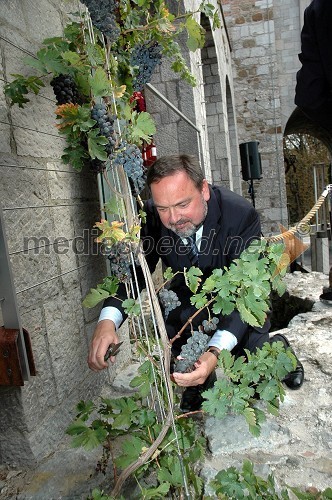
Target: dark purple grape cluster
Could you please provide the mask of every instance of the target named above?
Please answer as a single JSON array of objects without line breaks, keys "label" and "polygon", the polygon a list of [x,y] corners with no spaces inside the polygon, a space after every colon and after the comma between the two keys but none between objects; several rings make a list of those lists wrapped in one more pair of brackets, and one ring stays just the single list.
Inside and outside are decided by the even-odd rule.
[{"label": "dark purple grape cluster", "polygon": [[70,103],[77,104],[80,100],[78,90],[75,82],[71,75],[67,75],[61,74],[58,76],[53,78],[50,83],[53,89],[58,105]]},{"label": "dark purple grape cluster", "polygon": [[162,47],[156,42],[153,43],[149,42],[148,43],[136,45],[133,50],[131,54],[130,61],[131,66],[135,67],[135,75],[133,81],[133,87],[134,91],[141,91],[146,83],[150,82],[153,72],[157,65],[161,63],[162,55]]},{"label": "dark purple grape cluster", "polygon": [[108,37],[110,44],[115,43],[119,38],[121,30],[119,26],[116,21],[116,11],[118,7],[116,0],[83,0],[84,5],[85,4],[89,11],[92,23],[95,27],[101,31],[104,35]]},{"label": "dark purple grape cluster", "polygon": [[118,278],[122,282],[129,282],[131,278],[131,253],[132,249],[130,241],[118,241],[113,244],[105,247],[105,253],[110,262],[110,266],[112,274]]},{"label": "dark purple grape cluster", "polygon": [[202,325],[205,332],[206,333],[211,333],[211,332],[216,330],[219,322],[219,319],[215,317],[213,317],[208,320],[203,320]]},{"label": "dark purple grape cluster", "polygon": [[133,190],[136,194],[140,193],[144,187],[145,183],[145,170],[143,166],[143,160],[141,152],[139,148],[134,144],[127,143],[126,141],[123,141],[118,148],[111,157],[114,168],[122,165],[130,181],[131,186]]},{"label": "dark purple grape cluster", "polygon": [[166,320],[168,316],[170,311],[171,311],[182,304],[181,303],[177,295],[174,291],[166,289],[167,288],[162,288],[159,293],[159,299],[162,306],[164,310],[164,315]]},{"label": "dark purple grape cluster", "polygon": [[178,372],[183,373],[191,371],[194,364],[205,351],[206,351],[210,337],[207,335],[199,331],[194,331],[192,335],[187,342],[182,348],[179,357],[183,359],[176,360],[174,368],[174,371]]},{"label": "dark purple grape cluster", "polygon": [[104,101],[101,102],[94,105],[91,112],[91,117],[96,120],[100,131],[100,134],[108,139],[109,143],[105,147],[108,154],[112,153],[114,149],[116,142],[116,136],[114,126],[114,117],[109,116],[107,107]]}]

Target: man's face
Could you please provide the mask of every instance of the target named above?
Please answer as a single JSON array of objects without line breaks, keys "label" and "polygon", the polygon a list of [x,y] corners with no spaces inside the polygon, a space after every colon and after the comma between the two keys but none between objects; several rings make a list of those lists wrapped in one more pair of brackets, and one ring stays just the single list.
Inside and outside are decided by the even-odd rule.
[{"label": "man's face", "polygon": [[172,175],[162,178],[159,182],[155,182],[150,185],[153,200],[163,225],[172,230],[181,237],[191,236],[202,223],[206,217],[207,211],[207,202],[210,198],[210,194],[208,184],[206,180],[203,181],[203,185],[201,190],[197,188],[193,182],[184,171],[180,171]]}]

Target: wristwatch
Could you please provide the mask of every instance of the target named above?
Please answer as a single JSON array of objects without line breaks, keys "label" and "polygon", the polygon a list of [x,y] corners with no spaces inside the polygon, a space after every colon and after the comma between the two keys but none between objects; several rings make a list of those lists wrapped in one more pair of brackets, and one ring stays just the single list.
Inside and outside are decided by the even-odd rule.
[{"label": "wristwatch", "polygon": [[215,347],[212,346],[207,348],[206,352],[210,352],[215,355],[218,360],[219,358],[220,350]]}]

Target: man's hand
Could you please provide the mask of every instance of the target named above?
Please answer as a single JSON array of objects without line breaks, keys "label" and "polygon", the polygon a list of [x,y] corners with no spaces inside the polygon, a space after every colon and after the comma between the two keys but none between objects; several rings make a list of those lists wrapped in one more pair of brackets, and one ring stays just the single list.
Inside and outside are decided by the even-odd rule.
[{"label": "man's hand", "polygon": [[176,384],[184,387],[195,386],[203,384],[207,378],[213,371],[216,368],[218,361],[216,357],[213,353],[209,352],[205,352],[199,359],[195,364],[195,370],[190,373],[181,373],[175,372],[171,375]]},{"label": "man's hand", "polygon": [[[88,361],[89,368],[94,371],[98,371],[104,369],[108,367],[108,363],[104,361],[104,357],[109,346],[112,343],[116,344],[119,343],[119,339],[115,331],[116,330],[113,321],[105,319],[105,320],[100,321],[97,325],[92,338],[89,350]],[[114,364],[116,357],[112,356],[109,360]]]}]

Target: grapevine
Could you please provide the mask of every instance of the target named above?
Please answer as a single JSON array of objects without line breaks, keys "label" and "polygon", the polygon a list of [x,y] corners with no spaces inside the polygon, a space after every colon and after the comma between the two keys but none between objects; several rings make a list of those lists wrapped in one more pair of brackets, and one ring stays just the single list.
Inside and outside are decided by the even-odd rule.
[{"label": "grapevine", "polygon": [[167,288],[162,288],[159,293],[159,296],[160,302],[164,309],[164,315],[166,320],[168,318],[169,312],[173,310],[177,307],[181,305],[181,303],[177,295],[174,291],[166,289]]},{"label": "grapevine", "polygon": [[215,317],[213,317],[208,320],[203,320],[202,325],[205,332],[206,333],[211,333],[211,332],[216,330],[219,322],[219,319]]},{"label": "grapevine", "polygon": [[116,0],[84,0],[83,2],[87,7],[89,11],[92,23],[98,29],[106,36],[107,36],[111,44],[116,42],[120,35],[120,28],[116,21],[116,16],[117,4]]},{"label": "grapevine", "polygon": [[186,372],[191,371],[194,364],[205,351],[207,347],[210,337],[207,335],[199,331],[194,331],[192,335],[188,340],[186,344],[182,348],[180,354],[180,359],[177,360],[175,364],[174,371],[182,373]]},{"label": "grapevine", "polygon": [[114,149],[116,142],[116,138],[114,126],[114,118],[109,116],[106,104],[103,102],[96,104],[92,107],[91,116],[95,121],[96,119],[101,135],[106,137],[110,143],[105,146],[106,151],[110,154]]},{"label": "grapevine", "polygon": [[123,166],[124,169],[133,186],[135,191],[138,193],[142,190],[145,184],[145,172],[143,166],[143,160],[140,149],[134,144],[130,144],[125,141],[123,141],[115,152],[111,157],[113,166],[116,167]]},{"label": "grapevine", "polygon": [[53,78],[50,83],[53,89],[58,105],[64,104],[71,103],[75,104],[79,102],[79,96],[76,84],[73,78],[69,75],[60,74],[59,76]]},{"label": "grapevine", "polygon": [[137,45],[134,49],[131,55],[130,62],[133,67],[138,67],[137,73],[134,78],[133,87],[135,91],[141,91],[145,84],[150,82],[153,72],[157,65],[161,63],[162,54],[161,56],[162,48],[157,42],[153,43],[149,42],[149,43]]},{"label": "grapevine", "polygon": [[131,253],[132,249],[130,241],[125,241],[121,240],[123,241],[118,241],[111,245],[105,247],[105,253],[110,262],[110,265],[113,276],[114,275],[122,282],[128,282],[131,278]]}]

